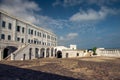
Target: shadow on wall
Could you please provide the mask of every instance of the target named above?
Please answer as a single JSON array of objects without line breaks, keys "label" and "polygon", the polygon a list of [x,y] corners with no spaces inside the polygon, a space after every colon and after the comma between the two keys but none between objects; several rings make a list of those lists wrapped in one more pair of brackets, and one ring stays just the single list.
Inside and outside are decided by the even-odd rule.
[{"label": "shadow on wall", "polygon": [[0,80],[79,80],[71,77],[68,77],[62,76],[55,74],[47,73],[39,71],[37,71],[29,69],[18,68],[18,67],[8,65],[4,64],[0,64]]}]

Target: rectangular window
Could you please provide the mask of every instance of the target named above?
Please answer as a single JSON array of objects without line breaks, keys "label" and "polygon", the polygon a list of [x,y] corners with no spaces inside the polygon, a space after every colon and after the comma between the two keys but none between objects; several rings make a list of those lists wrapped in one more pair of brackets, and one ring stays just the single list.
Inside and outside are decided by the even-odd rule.
[{"label": "rectangular window", "polygon": [[2,27],[5,28],[6,24],[6,22],[4,21],[2,21]]},{"label": "rectangular window", "polygon": [[37,36],[39,36],[39,32],[37,32]]},{"label": "rectangular window", "polygon": [[33,35],[33,30],[31,30],[31,35]]},{"label": "rectangular window", "polygon": [[21,38],[17,37],[17,41],[20,41],[20,39]]},{"label": "rectangular window", "polygon": [[11,36],[9,34],[8,36],[8,40],[11,40]]},{"label": "rectangular window", "polygon": [[1,39],[5,39],[5,35],[3,34],[1,34]]},{"label": "rectangular window", "polygon": [[32,33],[31,32],[30,28],[28,31],[28,34]]},{"label": "rectangular window", "polygon": [[24,38],[23,39],[22,37],[21,42],[24,43]]},{"label": "rectangular window", "polygon": [[24,26],[22,29],[22,33],[24,33]]},{"label": "rectangular window", "polygon": [[35,32],[35,37],[36,35],[36,30]]},{"label": "rectangular window", "polygon": [[39,35],[41,38],[41,33]]},{"label": "rectangular window", "polygon": [[17,26],[17,27],[16,31],[19,32],[20,32],[20,26]]},{"label": "rectangular window", "polygon": [[8,25],[8,29],[11,29],[12,28],[12,24],[10,22]]}]

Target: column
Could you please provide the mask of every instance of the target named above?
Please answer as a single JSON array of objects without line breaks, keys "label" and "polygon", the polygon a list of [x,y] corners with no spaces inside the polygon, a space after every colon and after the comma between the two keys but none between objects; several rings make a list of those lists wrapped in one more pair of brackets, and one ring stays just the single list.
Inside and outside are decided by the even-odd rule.
[{"label": "column", "polygon": [[15,60],[15,54],[11,53],[11,60]]},{"label": "column", "polygon": [[49,57],[51,57],[51,49],[49,47]]}]

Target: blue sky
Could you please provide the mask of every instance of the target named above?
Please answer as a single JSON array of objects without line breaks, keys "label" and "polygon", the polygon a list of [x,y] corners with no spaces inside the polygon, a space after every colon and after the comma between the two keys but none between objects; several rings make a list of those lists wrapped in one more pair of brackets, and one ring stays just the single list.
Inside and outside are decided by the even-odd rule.
[{"label": "blue sky", "polygon": [[58,45],[69,46],[69,44],[75,44],[77,45],[79,49],[91,48],[95,47],[114,48],[120,48],[120,0],[0,0],[0,9],[2,9],[11,14],[31,22],[32,23],[39,26],[51,31],[55,33],[58,37]]}]

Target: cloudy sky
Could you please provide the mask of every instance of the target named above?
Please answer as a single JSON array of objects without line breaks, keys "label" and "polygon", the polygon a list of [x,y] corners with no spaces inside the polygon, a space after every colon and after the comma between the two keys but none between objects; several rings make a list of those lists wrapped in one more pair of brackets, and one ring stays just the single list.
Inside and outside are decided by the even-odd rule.
[{"label": "cloudy sky", "polygon": [[13,15],[22,19],[24,19],[34,24],[44,28],[53,32],[58,36],[58,45],[68,46],[70,44],[76,44],[80,49],[97,47],[114,48],[120,48],[120,0],[0,0],[0,9],[1,9]]}]

